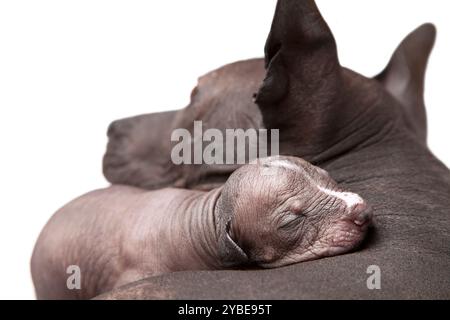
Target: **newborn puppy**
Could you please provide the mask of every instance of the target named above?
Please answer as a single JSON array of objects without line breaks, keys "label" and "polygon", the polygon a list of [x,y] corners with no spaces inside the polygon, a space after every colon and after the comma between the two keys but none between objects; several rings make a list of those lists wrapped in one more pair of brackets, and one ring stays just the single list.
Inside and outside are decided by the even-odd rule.
[{"label": "newborn puppy", "polygon": [[[166,273],[187,270],[216,270],[240,267],[251,267],[273,268],[344,253],[356,248],[363,239],[371,219],[371,212],[364,201],[358,195],[342,191],[326,172],[298,158],[277,157],[263,159],[254,164],[247,165],[236,171],[222,188],[206,192],[177,189],[166,189],[158,191],[147,191],[126,187],[117,186],[91,193],[74,201],[58,212],[50,221],[40,236],[32,258],[32,273],[38,299],[58,299],[91,298],[115,288],[141,279]],[[81,290],[67,290],[67,267],[77,265],[81,271]]]},{"label": "newborn puppy", "polygon": [[299,158],[289,157],[275,157],[259,160],[259,165],[247,165],[233,174],[225,185],[219,202],[219,208],[224,208],[232,215],[229,228],[229,236],[247,254],[249,263],[265,268],[274,268],[296,263],[345,253],[357,247],[363,239],[372,219],[372,210],[358,194],[342,191],[327,172]]}]

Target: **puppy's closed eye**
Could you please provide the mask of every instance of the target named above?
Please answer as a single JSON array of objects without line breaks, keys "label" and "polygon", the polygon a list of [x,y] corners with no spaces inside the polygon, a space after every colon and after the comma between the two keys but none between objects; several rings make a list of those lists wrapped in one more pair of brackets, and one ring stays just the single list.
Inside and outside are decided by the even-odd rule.
[{"label": "puppy's closed eye", "polygon": [[287,230],[298,227],[299,225],[305,217],[305,215],[303,214],[291,211],[289,211],[284,213],[279,225],[279,229],[283,229]]}]

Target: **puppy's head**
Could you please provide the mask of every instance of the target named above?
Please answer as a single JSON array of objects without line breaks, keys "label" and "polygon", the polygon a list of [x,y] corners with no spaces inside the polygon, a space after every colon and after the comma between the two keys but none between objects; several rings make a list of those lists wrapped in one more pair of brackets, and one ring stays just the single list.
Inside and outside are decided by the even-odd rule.
[{"label": "puppy's head", "polygon": [[341,190],[327,172],[299,158],[285,157],[274,157],[261,160],[256,164],[244,166],[231,176],[222,191],[221,210],[228,218],[226,239],[232,252],[241,252],[233,258],[246,256],[247,262],[262,267],[270,268],[345,253],[358,247],[364,238],[371,221],[372,213],[366,202],[357,194]]}]

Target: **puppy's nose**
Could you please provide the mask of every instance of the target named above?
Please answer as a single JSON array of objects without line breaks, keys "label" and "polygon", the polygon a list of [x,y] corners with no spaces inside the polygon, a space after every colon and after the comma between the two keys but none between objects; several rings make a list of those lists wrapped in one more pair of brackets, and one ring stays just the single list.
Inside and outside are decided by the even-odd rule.
[{"label": "puppy's nose", "polygon": [[370,206],[367,205],[366,202],[363,201],[356,204],[351,208],[354,221],[354,223],[360,226],[364,225],[371,221],[373,217],[373,212]]}]

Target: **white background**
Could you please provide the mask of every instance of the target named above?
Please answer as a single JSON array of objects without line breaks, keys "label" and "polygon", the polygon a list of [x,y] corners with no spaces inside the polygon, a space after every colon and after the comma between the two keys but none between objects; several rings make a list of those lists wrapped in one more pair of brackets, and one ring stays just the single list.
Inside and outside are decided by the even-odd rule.
[{"label": "white background", "polygon": [[[35,298],[29,271],[29,261],[34,243],[42,227],[57,209],[75,197],[93,189],[108,186],[101,172],[101,162],[106,143],[106,128],[112,120],[139,114],[184,107],[198,76],[222,65],[236,60],[262,56],[265,39],[269,30],[276,0],[237,0],[117,1],[111,0],[43,1],[0,0],[0,171],[0,298]],[[431,148],[446,164],[450,165],[450,149],[448,143],[450,106],[449,85],[450,30],[448,0],[349,0],[343,1],[319,0],[318,4],[336,36],[342,64],[368,76],[373,76],[383,69],[394,49],[404,36],[423,22],[433,22],[438,26],[439,35],[428,73],[426,98],[429,114]]]}]

